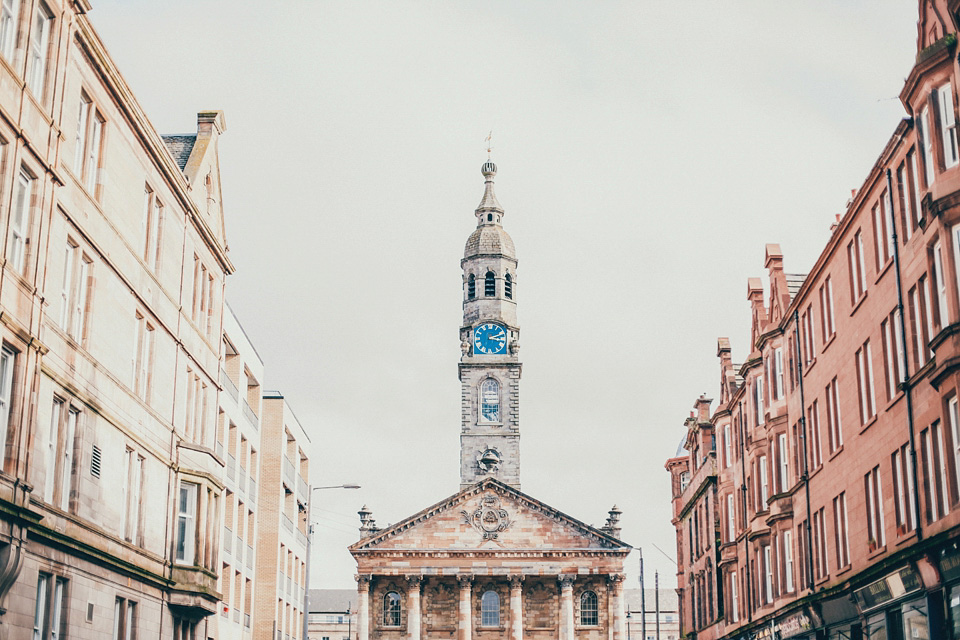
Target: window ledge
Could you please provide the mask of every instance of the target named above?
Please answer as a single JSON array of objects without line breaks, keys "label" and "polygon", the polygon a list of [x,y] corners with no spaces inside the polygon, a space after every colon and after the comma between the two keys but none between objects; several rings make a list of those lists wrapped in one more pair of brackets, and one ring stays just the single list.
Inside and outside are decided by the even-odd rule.
[{"label": "window ledge", "polygon": [[842,444],[829,455],[828,460],[832,460],[838,456],[843,451],[844,447]]},{"label": "window ledge", "polygon": [[821,349],[821,353],[823,353],[835,342],[836,336],[836,331],[834,331],[827,339],[824,343]]},{"label": "window ledge", "polygon": [[890,268],[893,263],[893,258],[892,256],[888,258],[886,263],[881,267],[875,280],[876,285],[885,275]]},{"label": "window ledge", "polygon": [[849,314],[852,317],[859,309],[867,298],[868,296],[868,291],[864,291],[860,297],[855,303],[852,308]]},{"label": "window ledge", "polygon": [[835,575],[838,577],[847,573],[851,571],[852,567],[852,563],[848,563],[842,568],[837,571]]},{"label": "window ledge", "polygon": [[887,547],[885,543],[883,546],[876,548],[872,551],[869,551],[867,556],[868,560],[872,560],[887,552]]},{"label": "window ledge", "polygon": [[888,401],[884,409],[884,412],[891,410],[901,399],[905,397],[903,391],[898,389],[896,393],[893,398]]},{"label": "window ledge", "polygon": [[916,529],[914,529],[905,533],[898,537],[897,541],[895,543],[898,547],[906,543],[914,541],[916,537]]},{"label": "window ledge", "polygon": [[875,414],[864,423],[860,428],[859,433],[863,433],[873,425],[877,420],[877,414]]},{"label": "window ledge", "polygon": [[804,364],[803,373],[804,378],[812,368],[813,368],[817,361],[816,356]]}]

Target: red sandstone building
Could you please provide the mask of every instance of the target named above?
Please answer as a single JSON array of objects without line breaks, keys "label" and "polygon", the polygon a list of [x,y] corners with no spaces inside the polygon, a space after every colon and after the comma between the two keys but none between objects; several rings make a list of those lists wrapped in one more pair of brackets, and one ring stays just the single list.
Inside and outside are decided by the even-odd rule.
[{"label": "red sandstone building", "polygon": [[701,396],[690,420],[682,450],[666,464],[672,476],[682,632],[696,638],[907,638],[912,640],[960,638],[960,223],[960,152],[956,138],[960,0],[921,1],[917,59],[900,96],[909,116],[899,124],[808,275],[787,275],[778,245],[765,249],[770,286],[766,295],[759,279],[749,279],[747,295],[751,310],[751,352],[734,365],[727,339],[719,340],[720,384],[717,407]]}]

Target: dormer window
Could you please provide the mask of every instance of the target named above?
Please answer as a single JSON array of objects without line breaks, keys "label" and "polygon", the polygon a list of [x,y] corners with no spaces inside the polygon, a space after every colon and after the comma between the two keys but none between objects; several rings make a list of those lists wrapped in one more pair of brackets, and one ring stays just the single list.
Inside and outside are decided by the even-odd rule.
[{"label": "dormer window", "polygon": [[476,279],[474,274],[470,274],[468,278],[467,292],[467,296],[469,300],[473,300],[476,296]]},{"label": "dormer window", "polygon": [[507,299],[512,299],[512,277],[509,273],[505,275],[504,282],[504,294]]},{"label": "dormer window", "polygon": [[485,276],[485,285],[484,289],[486,297],[494,297],[496,293],[495,275],[492,271],[488,271]]}]

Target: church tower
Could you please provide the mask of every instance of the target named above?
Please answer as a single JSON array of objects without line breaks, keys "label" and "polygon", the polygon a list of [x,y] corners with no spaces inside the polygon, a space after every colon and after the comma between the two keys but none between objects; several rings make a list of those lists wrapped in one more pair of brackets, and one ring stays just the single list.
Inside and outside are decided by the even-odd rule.
[{"label": "church tower", "polygon": [[519,385],[521,371],[516,303],[518,281],[516,272],[517,260],[513,242],[502,226],[503,210],[494,193],[495,164],[488,160],[481,168],[486,183],[483,198],[476,211],[477,227],[467,240],[461,265],[463,273],[463,321],[460,330],[462,356],[459,365],[462,414],[461,443],[461,489],[491,476],[519,490]]}]

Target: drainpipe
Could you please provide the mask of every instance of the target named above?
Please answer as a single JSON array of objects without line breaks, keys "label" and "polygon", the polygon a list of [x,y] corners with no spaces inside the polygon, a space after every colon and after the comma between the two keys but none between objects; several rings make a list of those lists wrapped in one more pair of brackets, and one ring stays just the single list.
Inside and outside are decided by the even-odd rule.
[{"label": "drainpipe", "polygon": [[[891,228],[897,287],[898,303],[897,307],[900,316],[899,329],[904,352],[904,363],[900,387],[904,390],[907,408],[910,457],[911,461],[911,477],[913,486],[914,518],[916,527],[917,541],[922,540],[922,528],[920,514],[919,486],[917,471],[917,459],[912,398],[912,388],[909,382],[908,368],[909,364],[906,355],[906,342],[905,319],[902,290],[902,281],[897,238],[896,225],[892,223]],[[887,193],[890,200],[891,219],[893,217],[892,206],[892,169],[886,168]]]},{"label": "drainpipe", "polygon": [[805,559],[807,579],[807,588],[813,591],[814,587],[813,574],[811,514],[811,506],[809,482],[809,474],[807,452],[807,438],[806,409],[803,382],[803,365],[800,344],[799,319],[796,307],[793,312],[797,364],[796,368],[801,406],[800,427],[800,434],[803,465],[803,470],[801,479],[804,485],[806,506],[806,519],[805,524],[806,550]]},{"label": "drainpipe", "polygon": [[[738,418],[739,425],[741,454],[740,458],[741,468],[741,512],[744,518],[744,527],[746,530],[747,498],[747,488],[745,468],[746,462],[746,454],[743,412],[743,403],[741,402],[739,407]],[[745,563],[744,570],[746,578],[746,588],[744,589],[747,605],[746,610],[748,622],[752,621],[752,612],[753,604],[751,595],[752,579],[750,572],[750,553],[748,536],[744,536]]]}]

